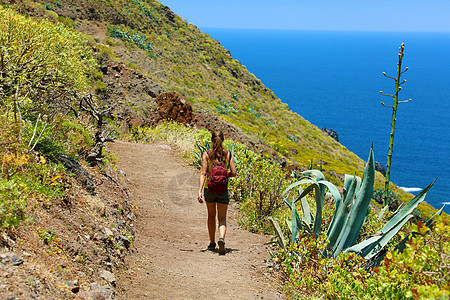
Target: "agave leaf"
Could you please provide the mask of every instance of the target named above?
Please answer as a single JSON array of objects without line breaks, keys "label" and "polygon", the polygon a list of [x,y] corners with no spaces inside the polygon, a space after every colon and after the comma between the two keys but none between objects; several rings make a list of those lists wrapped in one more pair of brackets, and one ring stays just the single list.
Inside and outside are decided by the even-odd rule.
[{"label": "agave leaf", "polygon": [[312,223],[312,214],[311,214],[309,205],[307,200],[304,196],[302,199],[301,197],[301,204],[303,213],[303,217],[302,219],[304,223],[311,227]]},{"label": "agave leaf", "polygon": [[328,229],[327,234],[329,242],[326,249],[330,250],[334,247],[337,240],[341,232],[349,213],[349,206],[354,196],[357,183],[357,179],[353,176],[348,176],[350,185],[348,185],[344,200],[341,206],[336,209],[332,220]]},{"label": "agave leaf", "polygon": [[344,250],[343,253],[350,252],[360,253],[363,249],[374,243],[378,242],[382,237],[381,235],[375,235],[355,245]]},{"label": "agave leaf", "polygon": [[[415,236],[420,235],[420,233],[416,232],[412,232],[411,235],[408,236],[398,243],[394,249],[400,251],[398,252],[402,252],[406,247],[406,243]],[[434,214],[430,219],[425,222],[425,226],[431,229],[432,225],[432,222],[437,215],[441,215],[445,206],[445,204],[441,209]]]},{"label": "agave leaf", "polygon": [[[312,190],[319,187],[317,183],[314,179],[303,179],[290,185],[282,194],[285,203],[288,205],[291,210],[291,218],[295,218],[295,220],[292,220],[293,223],[291,227],[294,231],[298,229],[303,230],[302,226],[302,222],[298,213],[295,203],[305,197]],[[303,214],[303,220],[307,226],[311,226],[312,221],[311,220],[311,215],[308,203],[307,203],[306,199],[301,201]],[[296,188],[297,186],[299,191],[300,196],[296,198],[293,194],[292,201],[289,201],[287,196],[292,189]],[[301,187],[302,184],[310,184],[304,191]],[[297,233],[294,232],[292,236],[293,240],[297,237]],[[320,216],[321,214],[321,207],[320,209]]]},{"label": "agave leaf", "polygon": [[[318,183],[325,185],[328,189],[332,196],[335,202],[335,208],[334,213],[332,218],[332,222],[336,219],[336,215],[339,208],[342,202],[341,194],[335,185],[327,181],[321,181]],[[329,230],[332,225],[330,223],[330,226],[327,231],[327,236]]]},{"label": "agave leaf", "polygon": [[[324,189],[321,189],[319,183],[314,179],[303,179],[290,185],[282,194],[285,195],[292,189],[303,184],[310,184],[306,189],[302,191],[300,197],[298,197],[296,201],[305,197],[313,189],[315,190],[316,210],[316,214],[313,232],[315,233],[317,237],[320,232],[320,230],[322,219],[322,209],[323,203]],[[315,170],[309,170],[311,171],[317,171]],[[317,173],[313,172],[311,173]],[[310,171],[305,171],[308,172]]]},{"label": "agave leaf", "polygon": [[277,240],[281,248],[282,247],[284,250],[286,247],[286,242],[285,237],[277,220],[276,220],[271,217],[268,217],[269,221],[271,221],[277,235]]},{"label": "agave leaf", "polygon": [[300,195],[297,199],[296,201],[300,200],[301,199],[302,199],[314,189],[317,184],[313,183],[314,184],[309,185],[306,189],[302,191]]},{"label": "agave leaf", "polygon": [[360,177],[355,175],[351,175],[345,174],[344,187],[345,190],[348,191],[351,184],[352,184],[353,180],[356,180],[357,184],[356,185],[356,189],[357,191],[360,187],[361,183],[361,179]]},{"label": "agave leaf", "polygon": [[406,217],[413,212],[413,211],[418,205],[418,204],[424,200],[427,193],[436,181],[435,179],[434,181],[423,190],[410,201],[396,214],[395,214],[383,228],[380,232],[385,233],[389,231],[394,227]]},{"label": "agave leaf", "polygon": [[[317,237],[319,236],[322,219],[322,212],[324,192],[325,190],[320,188],[320,186],[316,180],[312,179],[303,179],[291,185],[287,188],[283,194],[289,190],[287,189],[291,189],[302,184],[310,184],[301,194],[296,201],[303,198],[313,189],[315,190],[316,212],[314,223],[313,231]],[[292,206],[295,203],[291,203]],[[315,171],[314,169],[310,171]]]},{"label": "agave leaf", "polygon": [[287,225],[289,230],[292,236],[292,222],[290,221],[291,220],[285,219],[286,225]]},{"label": "agave leaf", "polygon": [[313,233],[314,233],[316,238],[319,236],[322,222],[322,218],[323,200],[325,193],[325,189],[321,189],[319,185],[317,184],[314,185],[315,189],[316,210],[316,213],[314,222]]},{"label": "agave leaf", "polygon": [[382,238],[378,241],[374,243],[370,246],[365,249],[364,250],[361,254],[366,260],[370,259],[380,252],[383,247],[398,233],[398,231],[414,216],[411,214],[406,217],[396,224],[396,226],[392,227],[390,231],[382,234]]},{"label": "agave leaf", "polygon": [[[290,202],[286,196],[283,196],[283,198],[284,202],[288,205],[289,209],[293,210],[292,209],[292,202]],[[293,196],[293,202],[295,198]]]},{"label": "agave leaf", "polygon": [[350,212],[350,206],[353,202],[357,193],[361,187],[361,183],[358,182],[358,177],[354,176],[353,181],[352,179],[352,184],[349,189],[346,193],[343,200],[343,203],[346,208],[347,211]]},{"label": "agave leaf", "polygon": [[[323,200],[325,193],[325,186],[332,184],[323,180],[321,185],[313,178],[308,179],[303,179],[289,186],[285,191],[285,192],[303,184],[309,184],[305,190],[300,189],[301,193],[300,195],[294,202],[304,198],[307,194],[309,194],[314,188],[315,192],[316,210],[316,214],[314,220],[314,224],[313,231],[316,237],[319,235],[322,221],[322,216]],[[307,202],[302,200],[302,208],[304,215],[304,220],[307,225],[311,227],[311,222],[309,205],[307,205]],[[305,171],[316,176],[323,176],[322,172],[315,170]],[[332,186],[334,187],[333,192],[339,194],[336,187]],[[293,204],[291,202],[291,207]]]},{"label": "agave leaf", "polygon": [[342,201],[342,198],[340,193],[336,186],[330,182],[323,180],[319,181],[318,180],[319,185],[323,185],[327,187],[329,192],[330,192],[334,199],[336,204],[336,207],[338,207]]},{"label": "agave leaf", "polygon": [[391,220],[404,206],[404,205],[403,201],[398,207],[395,212],[392,213],[390,217],[387,218],[387,221]]},{"label": "agave leaf", "polygon": [[[344,185],[343,189],[345,190],[343,191],[348,191],[354,180],[356,176],[348,175],[350,174],[345,174]],[[344,195],[345,197],[345,194]]]},{"label": "agave leaf", "polygon": [[321,171],[317,170],[308,170],[301,173],[306,177],[310,178],[314,178],[316,181],[325,180],[325,177]]},{"label": "agave leaf", "polygon": [[369,215],[371,211],[371,207],[369,206],[368,206],[364,221],[362,222],[364,223]]},{"label": "agave leaf", "polygon": [[434,219],[437,215],[441,215],[445,207],[445,204],[441,209],[436,212],[430,219],[426,221],[425,226],[431,229],[432,225],[432,223]]},{"label": "agave leaf", "polygon": [[382,209],[381,209],[378,215],[379,219],[384,219],[385,214],[386,215],[389,210],[389,205],[387,205]]},{"label": "agave leaf", "polygon": [[303,179],[293,183],[286,188],[283,192],[282,195],[283,197],[287,195],[290,191],[296,187],[300,186],[304,184],[317,184],[317,181],[313,179]]},{"label": "agave leaf", "polygon": [[[291,202],[286,198],[284,198],[285,203],[287,203],[287,204],[291,210],[291,215],[293,211],[293,203],[295,206],[295,202],[299,200],[297,199],[296,201],[294,196],[292,196],[292,202]],[[295,216],[297,220],[298,227],[302,230],[302,225],[300,217],[298,213],[297,209],[295,209]],[[289,225],[290,229],[293,226]]]},{"label": "agave leaf", "polygon": [[351,246],[355,244],[364,221],[366,217],[367,210],[370,203],[373,192],[373,188],[375,176],[375,167],[373,149],[372,145],[370,152],[369,157],[364,170],[364,174],[360,189],[356,193],[355,201],[352,205],[351,210],[334,247],[332,253],[336,255]]},{"label": "agave leaf", "polygon": [[292,203],[291,217],[292,227],[291,226],[292,230],[291,229],[292,235],[291,242],[293,243],[296,241],[298,233],[298,213],[296,207],[295,202]]},{"label": "agave leaf", "polygon": [[[402,251],[406,248],[406,244],[409,240],[418,235],[420,235],[420,233],[416,232],[412,232],[411,235],[410,235],[406,237],[396,245],[394,249],[399,251],[400,252],[404,252]],[[425,222],[425,226],[431,229],[433,220],[437,215],[441,215],[445,206],[445,204],[441,209],[434,214],[430,219]],[[381,261],[381,260],[382,259],[378,260]]]},{"label": "agave leaf", "polygon": [[295,214],[297,225],[297,229],[298,227],[299,231],[302,231],[303,230],[302,226],[303,228],[302,222],[297,209],[295,209]]}]

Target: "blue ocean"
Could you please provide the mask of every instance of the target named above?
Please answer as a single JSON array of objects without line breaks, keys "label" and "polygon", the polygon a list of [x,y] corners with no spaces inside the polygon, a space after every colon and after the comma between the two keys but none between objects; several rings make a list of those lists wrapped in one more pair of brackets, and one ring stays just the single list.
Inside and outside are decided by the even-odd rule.
[{"label": "blue ocean", "polygon": [[395,82],[383,76],[383,72],[392,77],[396,76],[400,43],[406,43],[402,68],[409,67],[401,78],[407,80],[400,94],[399,100],[413,99],[411,102],[400,104],[398,108],[391,172],[391,180],[404,189],[415,194],[437,178],[425,201],[438,209],[447,203],[445,211],[450,214],[450,173],[450,33],[412,33],[305,31],[214,29],[201,29],[219,42],[238,60],[244,65],[294,111],[318,127],[332,129],[338,132],[340,143],[366,161],[373,142],[375,159],[386,166],[389,141],[392,108],[382,107],[381,102],[392,106],[393,98],[381,95],[380,90],[389,95],[394,93]]}]

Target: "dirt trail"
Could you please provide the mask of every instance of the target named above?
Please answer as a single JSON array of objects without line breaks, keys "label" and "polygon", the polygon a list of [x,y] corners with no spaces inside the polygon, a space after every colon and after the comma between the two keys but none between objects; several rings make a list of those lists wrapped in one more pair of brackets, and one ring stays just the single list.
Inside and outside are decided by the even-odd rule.
[{"label": "dirt trail", "polygon": [[198,173],[194,168],[186,166],[177,156],[177,152],[167,145],[149,145],[117,142],[107,147],[118,156],[118,168],[125,173],[130,182],[129,187],[133,195],[137,210],[138,218],[135,225],[136,237],[134,244],[136,251],[128,257],[129,269],[120,274],[117,283],[118,299],[138,299],[142,298],[155,299],[280,299],[281,297],[273,287],[273,283],[266,272],[266,264],[264,260],[268,258],[268,237],[249,233],[239,228],[234,217],[236,210],[230,205],[228,216],[228,229],[226,239],[226,255],[220,257],[217,252],[205,251],[208,241],[205,204],[199,204],[196,199],[198,186]]}]

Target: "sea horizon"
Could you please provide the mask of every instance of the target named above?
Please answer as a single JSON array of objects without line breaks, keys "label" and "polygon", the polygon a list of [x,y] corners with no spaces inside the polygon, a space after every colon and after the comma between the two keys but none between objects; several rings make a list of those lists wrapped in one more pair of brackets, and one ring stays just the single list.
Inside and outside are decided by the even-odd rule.
[{"label": "sea horizon", "polygon": [[[373,141],[376,160],[386,166],[392,109],[382,107],[381,102],[389,104],[392,98],[383,97],[380,93],[393,94],[394,82],[383,76],[383,72],[395,78],[398,59],[398,49],[403,41],[406,45],[403,66],[409,69],[401,78],[407,80],[400,94],[399,100],[413,99],[408,103],[400,104],[398,110],[391,173],[391,181],[408,192],[416,194],[434,180],[438,179],[424,200],[437,209],[450,202],[446,192],[450,187],[446,174],[450,169],[450,163],[445,160],[450,150],[450,142],[444,136],[449,127],[450,104],[448,100],[450,89],[445,80],[450,77],[450,32],[410,32],[302,30],[201,28],[204,32],[220,42],[232,55],[244,65],[294,111],[316,126],[336,130],[339,135],[340,143],[362,159],[366,160]],[[445,211],[450,214],[450,207],[446,206]]]},{"label": "sea horizon", "polygon": [[252,31],[281,31],[290,32],[288,31],[297,32],[330,32],[367,33],[383,33],[404,34],[402,33],[409,34],[449,34],[450,36],[450,31],[406,31],[374,30],[345,30],[335,29],[337,30],[329,29],[292,29],[270,28],[265,29],[261,28],[238,28],[216,27],[198,27],[203,33],[209,34],[208,31],[221,30],[232,31],[236,30],[237,31],[247,31],[245,30]]}]

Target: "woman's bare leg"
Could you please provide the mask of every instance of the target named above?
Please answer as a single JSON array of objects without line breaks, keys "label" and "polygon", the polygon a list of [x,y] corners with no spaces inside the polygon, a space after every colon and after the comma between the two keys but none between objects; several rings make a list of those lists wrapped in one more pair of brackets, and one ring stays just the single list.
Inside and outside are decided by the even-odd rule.
[{"label": "woman's bare leg", "polygon": [[211,203],[206,202],[206,204],[208,212],[208,218],[207,220],[209,237],[210,239],[210,243],[215,243],[215,238],[216,218],[216,204],[215,202]]},{"label": "woman's bare leg", "polygon": [[219,225],[219,238],[225,238],[226,230],[226,221],[228,204],[217,203],[217,209],[218,213],[217,214]]}]

